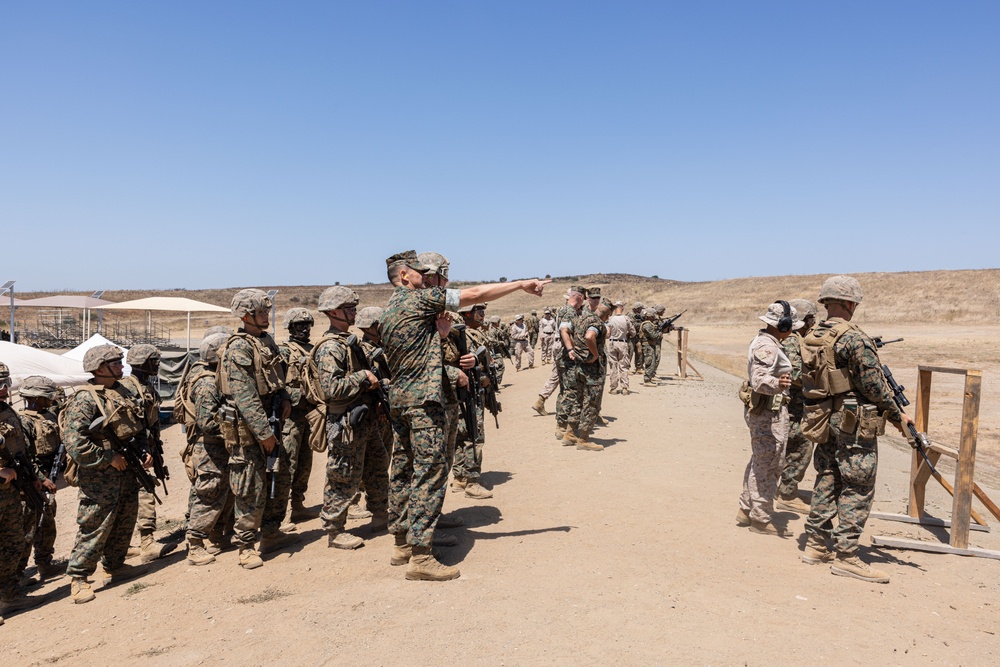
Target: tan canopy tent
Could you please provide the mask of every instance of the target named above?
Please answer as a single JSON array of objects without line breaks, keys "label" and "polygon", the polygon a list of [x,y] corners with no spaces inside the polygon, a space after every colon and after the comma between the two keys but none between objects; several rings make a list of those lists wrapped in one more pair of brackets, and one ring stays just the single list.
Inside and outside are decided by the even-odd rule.
[{"label": "tan canopy tent", "polygon": [[100,306],[101,310],[146,310],[148,318],[151,311],[187,312],[187,350],[191,349],[191,312],[230,312],[229,308],[181,297],[150,297],[146,298]]}]

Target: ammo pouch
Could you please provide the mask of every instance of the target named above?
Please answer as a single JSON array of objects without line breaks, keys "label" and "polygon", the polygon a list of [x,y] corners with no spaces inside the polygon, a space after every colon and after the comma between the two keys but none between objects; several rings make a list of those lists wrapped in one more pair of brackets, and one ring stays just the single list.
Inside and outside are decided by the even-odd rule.
[{"label": "ammo pouch", "polygon": [[309,430],[308,446],[315,452],[324,452],[327,448],[327,409],[325,403],[321,403],[317,405],[305,415]]},{"label": "ammo pouch", "polygon": [[744,381],[740,388],[738,395],[741,400],[748,410],[750,414],[756,416],[768,412],[779,412],[782,406],[787,403],[787,398],[784,393],[780,393],[773,395],[760,394],[752,390],[748,381]]},{"label": "ammo pouch", "polygon": [[222,405],[216,413],[216,419],[220,426],[220,431],[227,451],[230,455],[241,446],[240,436],[241,432],[242,421],[235,407],[228,405]]},{"label": "ammo pouch", "polygon": [[847,399],[844,404],[844,411],[839,430],[846,435],[856,435],[857,440],[873,440],[880,435],[884,435],[886,419],[884,416],[880,416],[876,406],[870,404],[858,405],[855,399]]},{"label": "ammo pouch", "polygon": [[801,421],[801,431],[804,437],[816,444],[823,444],[829,440],[830,430],[830,420],[833,413],[843,406],[843,397],[836,396],[819,399],[807,399],[803,408],[803,413]]}]

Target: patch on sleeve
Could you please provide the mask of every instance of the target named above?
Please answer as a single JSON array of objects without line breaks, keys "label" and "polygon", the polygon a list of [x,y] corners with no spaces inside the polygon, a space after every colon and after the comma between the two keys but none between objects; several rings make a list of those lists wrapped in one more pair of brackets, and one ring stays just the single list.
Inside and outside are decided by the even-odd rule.
[{"label": "patch on sleeve", "polygon": [[769,364],[773,361],[774,357],[774,352],[767,348],[758,348],[754,353],[754,358],[758,361],[764,364]]}]

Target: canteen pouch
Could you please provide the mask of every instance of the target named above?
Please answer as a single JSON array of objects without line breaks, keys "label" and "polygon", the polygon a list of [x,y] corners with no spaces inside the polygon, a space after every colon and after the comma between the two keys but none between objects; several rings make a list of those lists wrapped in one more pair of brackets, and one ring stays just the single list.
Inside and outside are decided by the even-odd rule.
[{"label": "canteen pouch", "polygon": [[833,410],[833,398],[828,398],[816,403],[807,403],[804,407],[801,423],[801,430],[804,437],[816,444],[822,444],[828,441],[830,433],[830,420]]},{"label": "canteen pouch", "polygon": [[860,408],[858,419],[858,439],[871,440],[876,438],[880,435],[884,435],[886,419],[878,414],[876,406],[872,405],[865,405]]},{"label": "canteen pouch", "polygon": [[326,405],[322,403],[306,413],[306,419],[309,429],[308,445],[314,452],[322,452],[326,451],[328,445],[327,436],[327,420]]},{"label": "canteen pouch", "polygon": [[224,405],[219,408],[216,417],[220,426],[220,431],[224,441],[227,452],[231,455],[240,447],[239,426],[240,420],[235,407]]}]

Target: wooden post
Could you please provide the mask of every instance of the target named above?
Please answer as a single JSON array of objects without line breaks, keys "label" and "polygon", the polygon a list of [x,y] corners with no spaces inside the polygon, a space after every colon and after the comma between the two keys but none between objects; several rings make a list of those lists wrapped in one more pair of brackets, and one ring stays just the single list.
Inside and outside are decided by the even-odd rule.
[{"label": "wooden post", "polygon": [[980,370],[969,370],[966,376],[959,455],[956,472],[952,519],[952,529],[950,543],[954,548],[968,548],[970,516],[974,479],[975,456],[978,430],[978,420],[981,390],[982,374]]},{"label": "wooden post", "polygon": [[[924,515],[926,483],[930,475],[929,469],[925,470],[926,474],[921,474],[920,467],[923,462],[921,455],[914,449],[911,453],[911,463],[910,486],[908,509],[909,516],[919,518]],[[928,370],[918,369],[917,403],[915,410],[914,420],[917,431],[926,433],[928,428],[931,390],[932,372]]]}]

